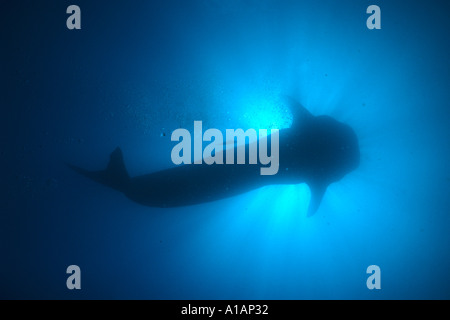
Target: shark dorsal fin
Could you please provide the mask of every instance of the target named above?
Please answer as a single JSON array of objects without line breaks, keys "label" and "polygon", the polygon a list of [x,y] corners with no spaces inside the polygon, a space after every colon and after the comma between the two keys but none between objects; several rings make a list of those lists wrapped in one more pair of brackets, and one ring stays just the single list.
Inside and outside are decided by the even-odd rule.
[{"label": "shark dorsal fin", "polygon": [[285,95],[286,96],[282,96],[289,106],[291,113],[293,117],[292,127],[295,127],[300,126],[305,123],[310,121],[314,117],[306,108],[293,98]]}]

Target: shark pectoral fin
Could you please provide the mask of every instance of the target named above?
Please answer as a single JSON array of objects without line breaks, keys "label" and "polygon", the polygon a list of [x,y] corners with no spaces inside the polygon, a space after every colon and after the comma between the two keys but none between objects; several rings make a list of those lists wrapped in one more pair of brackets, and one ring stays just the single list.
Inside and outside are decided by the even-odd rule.
[{"label": "shark pectoral fin", "polygon": [[307,109],[294,99],[291,97],[286,95],[282,95],[283,99],[287,102],[290,108],[290,112],[291,112],[293,117],[293,121],[291,127],[296,127],[301,125],[309,121],[315,117],[307,110]]},{"label": "shark pectoral fin", "polygon": [[311,184],[313,185],[309,185],[310,189],[311,196],[310,201],[308,208],[307,216],[310,217],[315,214],[319,207],[327,188],[327,185],[323,184]]}]

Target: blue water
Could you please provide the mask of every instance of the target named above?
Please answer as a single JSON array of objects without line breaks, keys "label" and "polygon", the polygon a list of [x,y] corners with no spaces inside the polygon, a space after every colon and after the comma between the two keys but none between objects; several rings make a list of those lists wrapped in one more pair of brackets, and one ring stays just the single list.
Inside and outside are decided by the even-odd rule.
[{"label": "blue water", "polygon": [[[5,299],[327,299],[450,299],[450,171],[449,118],[450,80],[448,3],[436,1],[322,1],[216,0],[107,2],[78,0],[73,3],[66,1],[1,2],[1,49],[0,194],[0,298]],[[170,133],[179,127],[192,129],[194,120],[202,120],[204,128],[288,128],[292,122],[290,111],[278,101],[281,94],[291,95],[315,115],[329,115],[351,126],[357,134],[361,151],[361,167],[329,187],[318,212],[312,217],[306,218],[310,192],[306,184],[264,187],[230,199],[188,207],[161,209],[140,206],[119,193],[76,174],[65,166],[66,161],[91,170],[105,169],[111,152],[120,145],[129,174],[134,176],[172,167]],[[66,7],[76,3],[81,9],[81,30],[66,29]],[[75,264],[81,268],[81,290],[66,289],[66,267]],[[373,3],[381,7],[381,30],[368,30],[366,8]],[[377,264],[381,271],[381,289],[368,290],[366,268]]]}]

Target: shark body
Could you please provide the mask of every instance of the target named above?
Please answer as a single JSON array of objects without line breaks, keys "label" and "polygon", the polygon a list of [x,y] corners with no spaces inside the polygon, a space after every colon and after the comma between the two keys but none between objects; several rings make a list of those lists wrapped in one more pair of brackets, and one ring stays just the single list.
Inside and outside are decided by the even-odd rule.
[{"label": "shark body", "polygon": [[218,164],[198,164],[182,165],[144,175],[133,177],[128,176],[121,149],[117,148],[111,153],[109,164],[105,170],[95,171],[89,171],[72,165],[68,165],[75,171],[95,181],[124,193],[128,198],[140,204],[152,207],[173,207],[193,205],[231,197],[266,185],[281,184],[294,184],[305,183],[310,187],[311,197],[307,213],[309,217],[317,211],[328,185],[341,179],[359,166],[360,155],[357,137],[351,127],[328,116],[314,116],[306,109],[294,100],[288,98],[294,120],[291,128],[279,130],[279,172],[274,175],[260,175],[260,167],[253,164],[238,164],[234,165]]}]

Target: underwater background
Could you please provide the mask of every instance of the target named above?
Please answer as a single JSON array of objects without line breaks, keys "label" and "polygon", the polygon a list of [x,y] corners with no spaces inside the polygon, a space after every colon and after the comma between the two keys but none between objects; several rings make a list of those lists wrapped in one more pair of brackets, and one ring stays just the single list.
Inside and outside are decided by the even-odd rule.
[{"label": "underwater background", "polygon": [[[450,116],[449,5],[447,1],[285,1],[257,0],[119,1],[1,1],[0,6],[1,59],[0,236],[0,299],[450,299],[450,169]],[[291,95],[315,115],[328,115],[351,126],[358,136],[361,153],[360,167],[329,187],[316,215],[306,218],[310,192],[306,184],[267,186],[229,199],[187,207],[165,209],[144,207],[129,200],[123,194],[94,182],[70,170],[64,163],[71,163],[90,170],[100,170],[107,166],[110,153],[119,145],[124,152],[126,168],[132,177],[172,167],[170,152],[175,143],[170,140],[171,132],[179,127],[192,129],[194,120],[203,120],[203,128],[289,128],[293,116],[279,98],[283,94]],[[66,28],[67,6],[74,4],[81,8],[81,31]],[[374,3],[381,8],[381,30],[368,30],[366,8]],[[81,268],[81,290],[66,289],[67,267],[74,264]],[[381,271],[381,289],[368,290],[366,268],[377,264]]]}]

